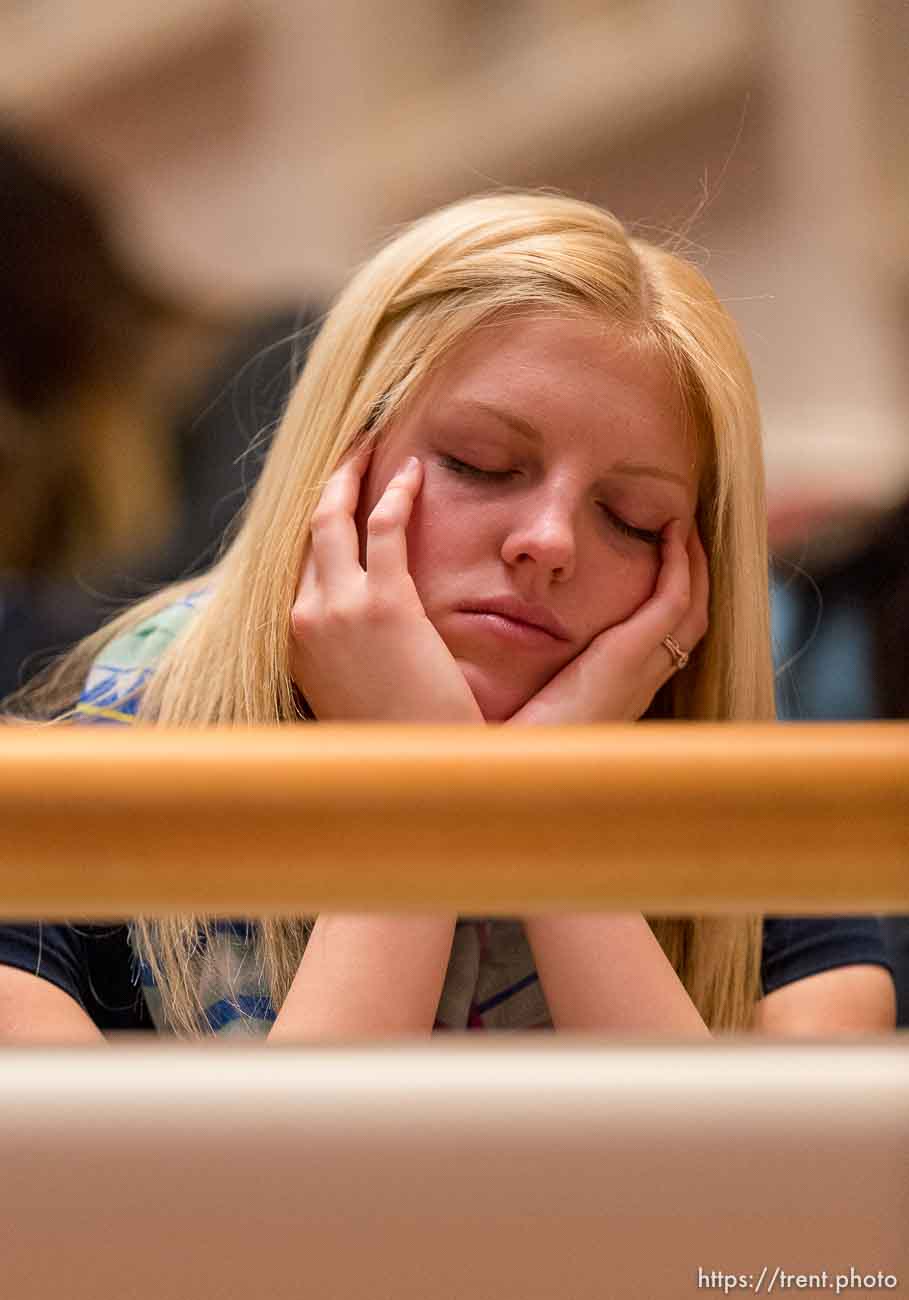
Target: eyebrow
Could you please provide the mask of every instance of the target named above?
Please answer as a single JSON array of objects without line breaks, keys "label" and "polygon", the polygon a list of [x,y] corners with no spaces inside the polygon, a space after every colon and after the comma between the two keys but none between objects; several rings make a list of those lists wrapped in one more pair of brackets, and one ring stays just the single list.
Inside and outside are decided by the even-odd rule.
[{"label": "eyebrow", "polygon": [[[536,445],[542,442],[542,434],[538,428],[518,414],[485,402],[479,399],[467,399],[457,402],[458,407],[477,410],[500,421]],[[675,483],[688,490],[689,482],[682,476],[658,466],[623,459],[614,463],[609,472],[622,474],[632,477],[651,477]]]}]

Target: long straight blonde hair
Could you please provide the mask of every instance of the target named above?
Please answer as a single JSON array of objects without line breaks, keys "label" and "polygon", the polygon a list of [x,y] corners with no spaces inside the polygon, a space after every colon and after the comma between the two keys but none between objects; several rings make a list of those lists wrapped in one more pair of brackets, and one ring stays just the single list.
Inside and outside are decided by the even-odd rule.
[{"label": "long straight blonde hair", "polygon": [[[212,595],[160,662],[140,701],[138,720],[161,725],[294,723],[306,715],[289,670],[289,614],[309,541],[310,520],[326,479],[353,445],[380,439],[385,427],[449,350],[478,326],[506,313],[594,314],[670,363],[698,442],[702,467],[697,521],[710,563],[710,627],[687,672],[674,676],[659,694],[648,716],[757,721],[774,717],[763,469],[759,415],[751,372],[733,322],[700,272],[680,256],[629,236],[615,217],[592,204],[547,193],[503,192],[458,201],[408,226],[357,272],[326,318],[286,409],[258,483],[214,566],[205,577],[170,586],[120,615],[66,656],[38,687],[25,691],[34,715],[47,717],[74,701],[90,664],[105,644],[202,584]],[[760,918],[651,919],[657,937],[710,1028],[719,1030],[745,1027],[758,994]],[[202,1033],[197,971],[210,918],[196,917],[136,923],[137,944],[156,977],[168,1021],[179,1033]],[[275,1008],[283,1003],[305,945],[307,921],[269,918],[258,925],[258,959]]]}]

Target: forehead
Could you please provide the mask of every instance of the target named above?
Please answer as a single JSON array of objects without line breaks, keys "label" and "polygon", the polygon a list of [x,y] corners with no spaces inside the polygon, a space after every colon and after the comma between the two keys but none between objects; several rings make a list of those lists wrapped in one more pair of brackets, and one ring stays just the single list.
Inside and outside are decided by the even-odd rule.
[{"label": "forehead", "polygon": [[417,400],[421,417],[470,419],[486,428],[498,423],[493,412],[503,410],[535,428],[546,442],[556,445],[566,442],[599,448],[606,444],[644,451],[694,475],[696,452],[694,433],[688,431],[679,384],[668,361],[653,344],[628,338],[615,326],[588,315],[569,316],[545,315],[502,318],[474,330],[438,363]]}]

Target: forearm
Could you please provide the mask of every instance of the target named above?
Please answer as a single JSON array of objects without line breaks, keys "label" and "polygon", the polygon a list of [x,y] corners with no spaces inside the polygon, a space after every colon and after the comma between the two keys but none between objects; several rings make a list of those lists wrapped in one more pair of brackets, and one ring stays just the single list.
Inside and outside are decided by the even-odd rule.
[{"label": "forearm", "polygon": [[534,916],[525,920],[526,931],[555,1027],[562,1030],[601,1031],[619,1035],[635,1033],[670,1034],[691,1037],[710,1037],[706,1026],[641,913]]},{"label": "forearm", "polygon": [[268,1042],[304,1042],[368,1039],[429,1033],[432,1029],[450,957],[456,916],[326,915],[318,917],[293,983],[269,1035]]}]

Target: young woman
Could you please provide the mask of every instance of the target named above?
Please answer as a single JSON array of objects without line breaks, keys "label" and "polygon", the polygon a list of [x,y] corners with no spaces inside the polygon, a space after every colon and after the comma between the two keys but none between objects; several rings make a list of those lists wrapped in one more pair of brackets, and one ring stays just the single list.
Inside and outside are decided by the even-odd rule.
[{"label": "young woman", "polygon": [[[466,200],[414,224],[359,271],[325,320],[239,528],[206,579],[169,588],[122,615],[68,657],[32,701],[45,716],[75,702],[81,720],[148,721],[163,725],[359,720],[531,725],[665,717],[755,720],[774,716],[759,415],[749,368],[731,320],[697,269],[668,252],[630,238],[613,216],[589,204],[549,195],[507,193]],[[705,1034],[750,1024],[760,989],[761,925],[757,918],[646,921],[640,914],[529,917],[485,923],[442,914],[428,917],[321,915],[313,922],[137,921],[128,936],[144,975],[146,1004],[158,1029],[268,1033],[272,1041],[374,1036],[471,1025]],[[33,1024],[67,1021],[76,1037],[98,1031],[63,980],[36,980],[25,960],[0,971],[0,1023]],[[87,958],[71,951],[67,959],[84,983]]]}]

